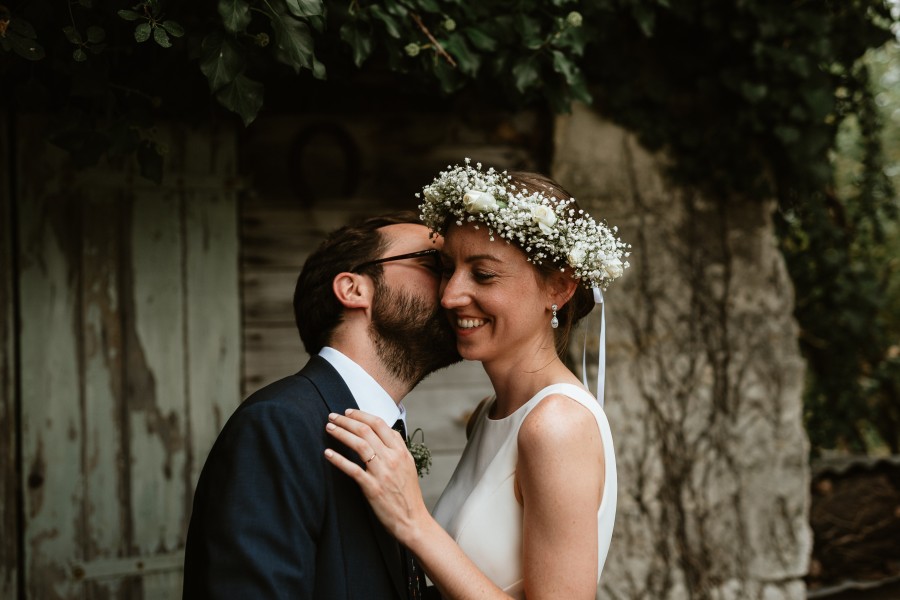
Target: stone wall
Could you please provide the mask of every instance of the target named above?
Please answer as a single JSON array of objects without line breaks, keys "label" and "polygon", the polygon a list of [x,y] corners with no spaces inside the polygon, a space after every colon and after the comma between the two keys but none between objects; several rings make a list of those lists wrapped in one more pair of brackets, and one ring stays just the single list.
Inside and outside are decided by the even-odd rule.
[{"label": "stone wall", "polygon": [[804,366],[798,349],[792,286],[774,238],[771,214],[774,205],[733,198],[718,198],[672,185],[663,177],[664,160],[643,150],[631,134],[578,106],[572,114],[557,119],[553,174],[589,211],[620,227],[623,239],[633,244],[632,268],[607,293],[608,351],[607,411],[615,435],[619,474],[619,509],[614,539],[597,598],[673,600],[680,599],[803,599],[809,552],[807,439],[803,428],[801,396]]}]

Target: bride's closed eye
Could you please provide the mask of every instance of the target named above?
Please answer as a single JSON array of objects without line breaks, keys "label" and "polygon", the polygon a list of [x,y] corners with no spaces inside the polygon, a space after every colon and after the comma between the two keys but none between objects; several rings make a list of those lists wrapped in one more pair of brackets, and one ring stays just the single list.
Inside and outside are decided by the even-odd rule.
[{"label": "bride's closed eye", "polygon": [[474,270],[472,274],[474,279],[479,282],[487,282],[491,280],[496,277],[496,273],[488,271],[480,270]]}]

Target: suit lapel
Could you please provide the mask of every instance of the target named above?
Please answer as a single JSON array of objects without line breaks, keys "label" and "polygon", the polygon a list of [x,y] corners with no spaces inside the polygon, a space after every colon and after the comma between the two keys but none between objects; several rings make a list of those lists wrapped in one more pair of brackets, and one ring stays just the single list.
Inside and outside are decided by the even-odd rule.
[{"label": "suit lapel", "polygon": [[[400,599],[407,597],[407,586],[404,580],[399,544],[388,532],[378,520],[358,485],[335,468],[335,478],[349,485],[335,485],[338,514],[344,516],[358,514],[361,503],[367,516]],[[330,412],[343,414],[347,408],[359,409],[358,405],[341,377],[327,360],[314,355],[298,375],[307,377],[316,387]],[[357,454],[328,436],[328,446],[364,468],[364,464]],[[358,535],[358,531],[352,531],[346,542],[352,544],[352,535]],[[340,490],[351,490],[348,494]]]}]

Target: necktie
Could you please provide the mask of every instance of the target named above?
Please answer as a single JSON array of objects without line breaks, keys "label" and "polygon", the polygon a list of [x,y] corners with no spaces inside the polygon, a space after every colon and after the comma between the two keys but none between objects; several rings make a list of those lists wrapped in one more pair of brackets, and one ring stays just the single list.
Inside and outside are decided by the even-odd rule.
[{"label": "necktie", "polygon": [[[401,554],[404,564],[404,568],[407,581],[408,595],[408,600],[422,600],[425,586],[423,573],[412,553],[407,550],[403,545],[400,545]],[[406,442],[407,440],[406,428],[402,419],[398,419],[393,425],[393,429],[399,432]]]},{"label": "necktie", "polygon": [[404,440],[408,439],[407,437],[405,424],[402,419],[397,419],[397,421],[393,424],[392,428],[400,433]]}]

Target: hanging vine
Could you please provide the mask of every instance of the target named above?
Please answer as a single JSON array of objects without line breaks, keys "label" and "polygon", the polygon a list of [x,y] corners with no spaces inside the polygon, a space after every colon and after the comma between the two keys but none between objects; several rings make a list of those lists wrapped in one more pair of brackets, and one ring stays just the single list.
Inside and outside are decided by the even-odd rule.
[{"label": "hanging vine", "polygon": [[[896,357],[886,336],[900,333],[896,321],[879,320],[892,300],[884,299],[891,281],[879,283],[874,253],[897,221],[896,200],[884,175],[878,113],[873,104],[870,74],[859,59],[892,38],[891,6],[884,0],[685,0],[485,0],[350,0],[325,4],[322,0],[220,0],[204,3],[143,0],[128,6],[106,0],[0,0],[0,106],[55,114],[50,136],[82,166],[106,157],[137,156],[145,177],[161,179],[164,149],[155,141],[153,123],[163,117],[216,113],[217,104],[249,124],[281,95],[300,105],[308,97],[344,93],[360,73],[374,73],[402,93],[453,98],[464,94],[513,107],[540,104],[562,113],[575,101],[585,102],[636,133],[650,149],[664,149],[673,159],[672,175],[679,180],[730,197],[779,199],[783,248],[798,289],[797,314],[812,375],[807,407],[815,445],[867,448],[866,431],[877,431],[876,423],[900,423]],[[834,159],[842,126],[856,122],[861,171],[851,196],[835,194]],[[886,444],[898,452],[896,436]]]}]

